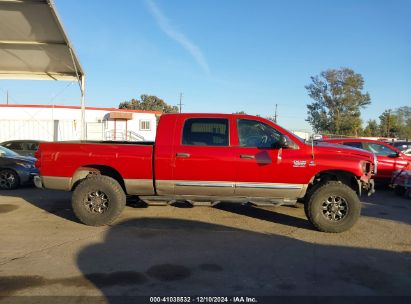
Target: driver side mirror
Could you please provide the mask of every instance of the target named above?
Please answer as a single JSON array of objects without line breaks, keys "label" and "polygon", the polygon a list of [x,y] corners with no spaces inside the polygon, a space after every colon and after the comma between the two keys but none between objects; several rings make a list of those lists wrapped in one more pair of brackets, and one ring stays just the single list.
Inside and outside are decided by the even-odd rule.
[{"label": "driver side mirror", "polygon": [[289,143],[287,137],[283,135],[282,134],[278,141],[273,144],[273,148],[276,149],[287,148],[289,147]]},{"label": "driver side mirror", "polygon": [[397,153],[389,154],[388,157],[391,158],[396,158],[400,156],[400,153],[396,152]]}]

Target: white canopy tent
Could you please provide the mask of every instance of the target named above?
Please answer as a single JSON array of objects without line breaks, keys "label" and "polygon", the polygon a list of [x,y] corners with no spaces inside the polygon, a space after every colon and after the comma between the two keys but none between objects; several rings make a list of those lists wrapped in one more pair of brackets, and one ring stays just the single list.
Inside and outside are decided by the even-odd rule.
[{"label": "white canopy tent", "polygon": [[85,121],[85,75],[73,48],[65,32],[52,0],[0,0],[0,79],[55,80],[73,81],[77,80],[79,84],[81,93],[81,139],[84,140],[86,136]]}]

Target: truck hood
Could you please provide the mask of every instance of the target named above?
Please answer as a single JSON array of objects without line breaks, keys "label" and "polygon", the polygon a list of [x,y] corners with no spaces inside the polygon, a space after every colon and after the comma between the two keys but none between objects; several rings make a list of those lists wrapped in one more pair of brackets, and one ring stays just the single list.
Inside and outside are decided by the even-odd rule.
[{"label": "truck hood", "polygon": [[374,157],[373,153],[369,152],[365,150],[353,147],[345,146],[346,145],[335,144],[324,142],[317,142],[314,146],[314,148],[315,152],[322,153],[331,153],[347,155],[347,154],[356,157],[373,161]]}]

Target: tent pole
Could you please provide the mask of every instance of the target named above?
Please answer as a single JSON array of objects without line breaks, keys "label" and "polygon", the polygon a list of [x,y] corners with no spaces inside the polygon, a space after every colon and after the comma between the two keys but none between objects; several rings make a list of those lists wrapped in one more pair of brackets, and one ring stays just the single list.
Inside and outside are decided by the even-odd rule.
[{"label": "tent pole", "polygon": [[87,139],[86,132],[85,112],[85,75],[82,75],[81,78],[81,140],[85,140]]}]

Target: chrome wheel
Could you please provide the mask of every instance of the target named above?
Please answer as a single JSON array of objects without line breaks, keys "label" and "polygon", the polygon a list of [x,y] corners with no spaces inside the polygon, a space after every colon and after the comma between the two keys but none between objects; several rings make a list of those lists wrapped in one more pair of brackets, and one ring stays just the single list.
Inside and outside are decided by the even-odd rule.
[{"label": "chrome wheel", "polygon": [[4,170],[0,172],[0,188],[5,189],[10,189],[14,188],[17,181],[15,174],[11,171],[7,170]]},{"label": "chrome wheel", "polygon": [[343,198],[339,196],[329,196],[322,204],[322,213],[324,217],[328,220],[335,222],[341,221],[341,220],[345,218],[348,212],[348,205],[347,201]]},{"label": "chrome wheel", "polygon": [[100,191],[94,191],[88,193],[86,198],[84,202],[86,208],[89,212],[94,213],[102,214],[103,213],[108,209],[108,205],[109,201],[108,197],[104,192]]}]

